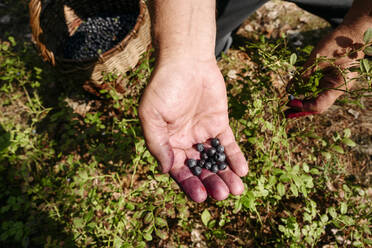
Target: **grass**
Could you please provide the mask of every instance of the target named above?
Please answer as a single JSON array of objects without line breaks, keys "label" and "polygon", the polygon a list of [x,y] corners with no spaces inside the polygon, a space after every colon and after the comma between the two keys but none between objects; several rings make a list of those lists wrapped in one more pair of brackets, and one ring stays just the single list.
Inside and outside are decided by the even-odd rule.
[{"label": "grass", "polygon": [[[152,55],[144,56],[139,66],[127,77],[128,92],[122,95],[112,90],[104,90],[99,98],[83,92],[79,81],[68,75],[62,75],[40,61],[29,43],[19,44],[13,39],[1,41],[0,52],[0,180],[0,244],[5,247],[344,247],[367,247],[372,245],[371,232],[371,209],[370,186],[357,178],[348,168],[350,161],[362,164],[363,160],[357,161],[352,155],[355,144],[351,128],[340,127],[327,134],[321,131],[325,126],[313,121],[323,117],[309,117],[299,120],[286,120],[283,115],[286,100],[280,87],[274,87],[273,81],[279,78],[284,81],[305,59],[308,48],[291,50],[284,39],[269,40],[262,38],[246,44],[238,52],[248,56],[250,62],[239,60],[239,56],[224,56],[219,63],[227,84],[229,103],[230,124],[250,166],[249,174],[244,178],[245,192],[240,196],[231,196],[226,200],[218,202],[210,199],[200,205],[189,201],[173,180],[159,173],[156,161],[146,149],[137,112],[138,102],[153,67]],[[351,96],[343,98],[344,104],[350,104]],[[105,80],[115,80],[114,76],[108,74]],[[236,71],[235,76],[228,76],[231,69]],[[363,78],[371,71],[362,71]],[[297,60],[292,57],[295,51]]]}]

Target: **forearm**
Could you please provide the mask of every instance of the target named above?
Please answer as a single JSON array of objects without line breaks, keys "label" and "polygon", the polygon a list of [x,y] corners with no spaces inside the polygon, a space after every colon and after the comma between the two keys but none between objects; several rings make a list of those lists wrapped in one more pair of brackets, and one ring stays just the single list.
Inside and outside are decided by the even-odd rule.
[{"label": "forearm", "polygon": [[155,47],[158,60],[177,58],[193,59],[197,59],[201,61],[208,61],[215,58],[214,53],[216,31],[215,12],[215,0],[152,0],[150,3],[150,12],[152,19],[152,29],[153,43]]},{"label": "forearm", "polygon": [[357,28],[360,29],[364,29],[371,28],[372,24],[372,1],[370,0],[354,0],[353,4],[351,8],[345,17],[344,20],[343,24],[352,27],[353,29]]}]

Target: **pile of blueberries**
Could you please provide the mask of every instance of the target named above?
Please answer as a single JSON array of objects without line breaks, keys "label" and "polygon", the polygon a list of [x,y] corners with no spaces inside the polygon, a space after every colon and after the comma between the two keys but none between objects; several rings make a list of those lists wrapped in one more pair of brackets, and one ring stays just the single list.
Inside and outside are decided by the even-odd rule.
[{"label": "pile of blueberries", "polygon": [[203,144],[199,143],[196,145],[196,149],[200,152],[200,160],[190,159],[186,161],[187,166],[190,168],[194,175],[199,176],[201,173],[203,168],[207,169],[214,173],[216,173],[221,170],[225,170],[227,167],[226,159],[226,155],[224,152],[224,146],[222,146],[217,138],[213,138],[211,141],[211,148],[205,148]]},{"label": "pile of blueberries", "polygon": [[64,58],[78,60],[97,58],[102,53],[107,51],[119,43],[133,28],[136,23],[137,16],[133,14],[117,15],[105,15],[89,17],[78,27],[75,33],[66,40],[63,51]]}]

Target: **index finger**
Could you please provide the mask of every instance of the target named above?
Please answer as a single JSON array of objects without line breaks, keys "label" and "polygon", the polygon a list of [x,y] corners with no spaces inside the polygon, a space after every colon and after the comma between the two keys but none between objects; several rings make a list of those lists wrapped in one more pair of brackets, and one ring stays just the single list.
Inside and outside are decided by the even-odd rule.
[{"label": "index finger", "polygon": [[178,149],[174,149],[174,161],[173,166],[170,171],[170,174],[175,181],[179,184],[182,189],[193,201],[197,202],[201,202],[205,201],[207,197],[207,193],[206,189],[200,179],[191,172],[189,168],[185,165],[186,155],[184,151]]}]

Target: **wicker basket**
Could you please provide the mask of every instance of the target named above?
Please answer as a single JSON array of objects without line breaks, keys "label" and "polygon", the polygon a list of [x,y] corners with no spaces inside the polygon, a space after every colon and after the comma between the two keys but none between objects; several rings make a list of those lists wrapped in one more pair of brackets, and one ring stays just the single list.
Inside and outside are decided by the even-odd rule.
[{"label": "wicker basket", "polygon": [[[87,79],[84,88],[96,95],[99,89],[106,89],[113,86],[103,83],[103,72],[121,74],[126,72],[135,66],[138,62],[140,57],[147,49],[151,43],[150,24],[150,19],[147,7],[143,0],[107,0],[103,1],[85,0],[31,0],[29,4],[30,18],[30,23],[32,30],[32,38],[40,52],[44,60],[50,62],[53,66],[57,66],[62,72],[69,73],[77,72],[84,75]],[[121,13],[137,13],[138,17],[135,25],[131,32],[119,43],[114,47],[103,53],[98,58],[82,60],[75,60],[63,58],[61,51],[62,43],[67,37],[73,35],[76,30],[85,18],[102,13],[117,13],[119,9]],[[125,87],[119,77],[114,86],[117,91],[121,92],[125,91]]]}]

